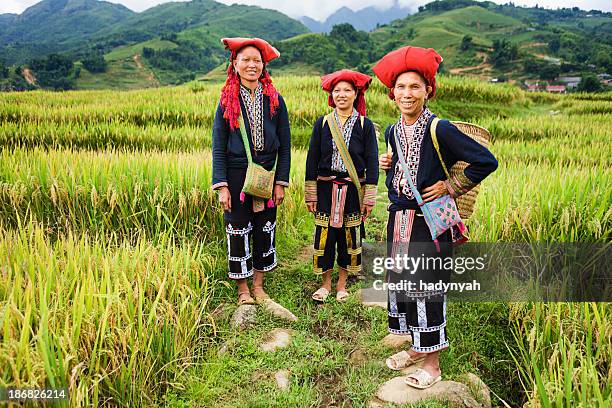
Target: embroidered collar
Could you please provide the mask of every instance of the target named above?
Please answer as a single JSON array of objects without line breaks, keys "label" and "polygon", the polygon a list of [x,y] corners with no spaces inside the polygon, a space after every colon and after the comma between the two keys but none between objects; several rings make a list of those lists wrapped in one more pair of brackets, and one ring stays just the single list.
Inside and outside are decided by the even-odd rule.
[{"label": "embroidered collar", "polygon": [[251,90],[243,85],[240,86],[240,95],[246,109],[253,145],[255,151],[262,151],[264,148],[264,135],[263,128],[264,130],[263,117],[263,85],[259,82],[254,92],[254,96],[251,95]]},{"label": "embroidered collar", "polygon": [[[359,115],[356,109],[353,109],[353,111],[346,121],[343,126],[336,109],[333,110],[334,119],[338,125],[338,128],[341,130],[343,138],[348,149],[354,125],[356,122]],[[332,137],[332,145],[333,149],[332,154],[332,170],[338,172],[347,172],[347,169],[342,159],[335,142]]]},{"label": "embroidered collar", "polygon": [[[420,159],[420,152],[423,139],[427,130],[427,126],[433,113],[425,106],[416,122],[412,125],[405,125],[402,114],[394,128],[397,133],[401,146],[396,146],[399,154],[403,154],[409,167],[409,175],[414,184],[417,185],[417,176]],[[403,170],[398,160],[395,169],[392,184],[396,191],[403,193],[410,199],[414,199],[414,195],[406,182],[402,187],[401,182],[403,178]]]}]

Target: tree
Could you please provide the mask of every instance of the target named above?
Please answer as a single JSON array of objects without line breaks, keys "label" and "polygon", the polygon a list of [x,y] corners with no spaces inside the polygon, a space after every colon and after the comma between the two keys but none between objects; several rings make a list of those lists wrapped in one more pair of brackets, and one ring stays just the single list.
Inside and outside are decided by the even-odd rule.
[{"label": "tree", "polygon": [[603,90],[603,86],[595,75],[591,74],[587,74],[582,77],[580,82],[577,87],[577,90],[581,92],[600,92]]},{"label": "tree", "polygon": [[461,52],[462,51],[466,51],[469,50],[472,46],[473,45],[472,38],[470,35],[465,35],[462,40],[460,47]]},{"label": "tree", "polygon": [[102,54],[98,53],[99,54],[94,54],[89,56],[82,60],[83,65],[89,72],[94,73],[99,73],[106,72],[107,68],[107,63]]},{"label": "tree", "polygon": [[553,38],[548,44],[549,50],[554,54],[556,54],[559,50],[561,46],[560,40],[557,38]]},{"label": "tree", "polygon": [[556,65],[552,64],[543,64],[539,71],[539,75],[540,79],[546,80],[550,80],[551,81],[558,77],[560,73],[560,67]]},{"label": "tree", "polygon": [[4,61],[0,60],[0,78],[7,78],[9,74],[9,70],[7,66],[6,68]]},{"label": "tree", "polygon": [[514,60],[518,57],[518,46],[509,42],[508,40],[504,39],[500,40],[493,40],[493,51],[490,58],[493,64],[498,67],[503,66],[510,62]]}]

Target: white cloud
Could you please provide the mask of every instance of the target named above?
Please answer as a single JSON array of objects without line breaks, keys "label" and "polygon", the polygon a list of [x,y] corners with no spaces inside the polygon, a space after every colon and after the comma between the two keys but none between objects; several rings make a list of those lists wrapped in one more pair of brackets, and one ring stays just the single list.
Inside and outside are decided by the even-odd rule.
[{"label": "white cloud", "polygon": [[[296,17],[306,15],[316,19],[323,20],[337,9],[344,6],[356,10],[373,5],[382,8],[390,6],[394,0],[305,0],[298,2],[290,2],[283,0],[218,0],[223,3],[228,4],[238,3],[242,4],[255,5],[280,11],[292,17]],[[512,0],[517,5],[533,6],[537,4],[542,7],[552,8],[567,7],[579,7],[586,10],[595,9],[612,11],[612,2],[608,0]],[[105,0],[115,3],[120,3],[135,11],[142,11],[159,4],[171,1],[190,1],[188,0]],[[20,13],[28,7],[41,0],[0,0],[0,13]],[[419,6],[430,2],[432,0],[397,0],[402,5],[415,9]],[[509,2],[510,0],[492,0],[501,4]]]}]

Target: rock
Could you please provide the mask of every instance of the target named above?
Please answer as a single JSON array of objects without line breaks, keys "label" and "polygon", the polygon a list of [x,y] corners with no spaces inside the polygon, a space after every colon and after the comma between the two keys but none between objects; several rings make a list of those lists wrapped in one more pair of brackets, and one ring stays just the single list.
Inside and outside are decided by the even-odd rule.
[{"label": "rock", "polygon": [[476,375],[472,373],[468,373],[464,378],[464,382],[468,385],[472,393],[481,404],[486,408],[491,408],[491,400],[489,387]]},{"label": "rock", "polygon": [[364,364],[368,359],[366,354],[364,350],[360,348],[353,350],[350,354],[348,360],[350,364],[354,366],[358,366]]},{"label": "rock", "polygon": [[412,343],[412,337],[409,335],[398,335],[390,333],[381,340],[382,345],[389,348],[398,349],[405,345]]},{"label": "rock", "polygon": [[280,318],[293,322],[296,322],[298,319],[294,314],[284,307],[271,299],[266,299],[261,302],[261,304],[264,308],[273,315]]},{"label": "rock", "polygon": [[387,404],[379,399],[375,397],[371,400],[370,400],[367,407],[370,408],[385,408],[385,407]]},{"label": "rock", "polygon": [[256,323],[256,309],[255,305],[240,305],[235,311],[230,321],[231,327],[235,329],[244,330],[250,327]]},{"label": "rock", "polygon": [[280,370],[275,373],[275,377],[276,383],[278,388],[282,390],[289,388],[290,382],[289,377],[290,373],[288,370],[282,369],[284,370]]},{"label": "rock", "polygon": [[476,401],[470,392],[469,388],[464,384],[453,381],[441,381],[429,388],[422,390],[411,387],[404,382],[405,376],[394,378],[381,385],[376,393],[376,397],[382,401],[388,403],[399,404],[412,404],[423,401],[427,399],[435,399],[439,401],[446,401],[451,407],[462,408],[482,408],[483,406]]},{"label": "rock", "polygon": [[287,347],[290,343],[292,338],[291,332],[285,329],[276,328],[269,332],[266,336],[266,340],[261,344],[260,349],[266,352],[272,352],[278,349]]},{"label": "rock", "polygon": [[364,288],[357,291],[357,296],[362,304],[367,307],[378,307],[382,308],[386,310],[387,308],[387,299],[386,301],[387,291],[382,291],[376,290],[373,288]]}]

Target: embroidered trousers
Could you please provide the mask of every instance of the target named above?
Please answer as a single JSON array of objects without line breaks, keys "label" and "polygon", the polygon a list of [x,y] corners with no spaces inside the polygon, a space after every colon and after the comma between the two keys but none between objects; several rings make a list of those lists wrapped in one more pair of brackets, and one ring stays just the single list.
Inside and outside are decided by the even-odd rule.
[{"label": "embroidered trousers", "polygon": [[440,252],[437,251],[428,228],[419,210],[404,210],[400,211],[390,211],[387,227],[387,244],[388,256],[394,259],[398,257],[407,260],[407,264],[400,264],[401,267],[387,272],[387,282],[398,285],[398,290],[388,290],[388,329],[390,333],[412,336],[413,342],[412,349],[417,352],[429,353],[441,350],[449,346],[446,330],[446,294],[439,290],[433,290],[432,283],[450,281],[450,271],[443,268],[444,259],[452,256],[451,234],[449,230],[439,238]]},{"label": "embroidered trousers", "polygon": [[253,275],[253,269],[266,272],[274,269],[277,265],[277,257],[275,245],[276,207],[264,209],[258,212],[253,212],[253,198],[247,194],[244,202],[240,202],[240,195],[246,175],[246,169],[228,169],[227,177],[231,198],[231,212],[224,212],[224,220],[226,228],[229,270],[229,279],[244,279]]}]

